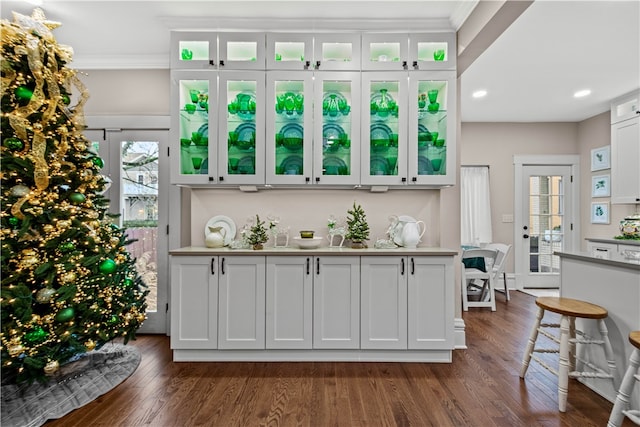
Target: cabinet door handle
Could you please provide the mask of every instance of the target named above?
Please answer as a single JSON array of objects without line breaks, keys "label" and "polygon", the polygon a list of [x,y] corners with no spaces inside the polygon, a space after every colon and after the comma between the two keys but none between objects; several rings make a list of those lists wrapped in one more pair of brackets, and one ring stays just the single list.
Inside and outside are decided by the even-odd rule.
[{"label": "cabinet door handle", "polygon": [[212,258],[211,261],[211,274],[214,275],[215,273],[215,258]]},{"label": "cabinet door handle", "polygon": [[221,261],[221,274],[224,275],[225,273],[224,267],[225,263],[225,258],[223,257]]},{"label": "cabinet door handle", "polygon": [[214,66],[215,66],[215,61],[213,60],[209,60],[209,65]]},{"label": "cabinet door handle", "polygon": [[408,68],[407,61],[402,61],[402,66],[404,70],[407,70]]},{"label": "cabinet door handle", "polygon": [[413,256],[411,259],[411,275],[415,275],[415,262]]},{"label": "cabinet door handle", "polygon": [[321,64],[321,61],[319,60],[317,61],[316,62],[316,69],[319,69]]},{"label": "cabinet door handle", "polygon": [[316,258],[316,274],[319,275],[320,273],[320,267],[319,258]]},{"label": "cabinet door handle", "polygon": [[219,63],[220,67],[224,67],[225,63],[224,65],[224,60],[220,60]]},{"label": "cabinet door handle", "polygon": [[310,61],[306,61],[304,65],[304,68],[305,70],[309,68],[310,64]]},{"label": "cabinet door handle", "polygon": [[414,69],[416,69],[416,71],[419,67],[418,66],[418,61],[413,61],[412,66],[413,64]]},{"label": "cabinet door handle", "polygon": [[307,258],[306,261],[306,274],[309,275],[310,273],[310,258]]},{"label": "cabinet door handle", "polygon": [[320,177],[316,177],[315,180],[318,184],[320,181]]},{"label": "cabinet door handle", "polygon": [[224,181],[224,177],[222,176],[220,176],[219,179],[220,182],[223,182]]},{"label": "cabinet door handle", "polygon": [[209,175],[208,180],[212,182],[213,180],[214,182],[214,179],[211,175],[210,177]]},{"label": "cabinet door handle", "polygon": [[407,180],[407,178],[406,177],[402,177],[401,180],[404,184]]},{"label": "cabinet door handle", "polygon": [[412,177],[412,182],[417,182],[417,177]]},{"label": "cabinet door handle", "polygon": [[404,275],[405,273],[405,262],[403,257],[401,260],[401,275]]}]

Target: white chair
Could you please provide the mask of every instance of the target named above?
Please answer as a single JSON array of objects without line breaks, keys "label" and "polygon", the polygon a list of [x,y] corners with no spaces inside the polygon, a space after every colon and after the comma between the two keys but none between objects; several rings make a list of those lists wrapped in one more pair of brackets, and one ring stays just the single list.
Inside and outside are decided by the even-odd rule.
[{"label": "white chair", "polygon": [[509,253],[513,245],[509,245],[501,243],[490,243],[485,246],[486,249],[493,249],[497,251],[497,256],[494,264],[492,269],[494,277],[493,276],[494,284],[497,284],[500,277],[504,278],[503,279],[504,285],[504,291],[507,301],[511,300],[510,299],[509,291],[507,283],[507,277],[505,269],[506,261]]},{"label": "white chair", "polygon": [[[483,249],[468,249],[463,251],[462,256],[461,281],[463,310],[467,312],[469,307],[490,307],[492,311],[496,310],[495,300],[494,283],[492,267],[495,263],[497,255],[497,251],[493,249]],[[473,301],[469,299],[469,292],[475,297]]]}]

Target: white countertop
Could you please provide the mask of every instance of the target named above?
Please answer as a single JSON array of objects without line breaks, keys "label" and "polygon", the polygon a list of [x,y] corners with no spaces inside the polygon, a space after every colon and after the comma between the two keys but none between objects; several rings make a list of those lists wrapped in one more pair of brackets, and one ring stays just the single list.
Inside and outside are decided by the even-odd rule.
[{"label": "white countertop", "polygon": [[566,258],[606,265],[609,266],[625,268],[640,271],[640,262],[635,260],[619,260],[605,259],[594,257],[591,254],[583,252],[563,252],[555,251],[554,254]]},{"label": "white countertop", "polygon": [[620,244],[627,245],[640,246],[640,240],[630,239],[616,239],[610,238],[612,239],[598,238],[585,238],[585,240],[593,242],[605,243]]},{"label": "white countertop", "polygon": [[346,247],[321,247],[314,249],[302,249],[294,247],[266,247],[262,250],[244,249],[216,248],[210,248],[198,246],[191,246],[175,249],[169,251],[169,254],[175,256],[210,255],[269,256],[292,256],[321,255],[326,256],[330,255],[361,256],[443,256],[453,256],[458,255],[460,251],[445,248],[435,247],[420,247],[411,249],[407,248],[378,249],[374,248],[360,249],[354,249]]}]

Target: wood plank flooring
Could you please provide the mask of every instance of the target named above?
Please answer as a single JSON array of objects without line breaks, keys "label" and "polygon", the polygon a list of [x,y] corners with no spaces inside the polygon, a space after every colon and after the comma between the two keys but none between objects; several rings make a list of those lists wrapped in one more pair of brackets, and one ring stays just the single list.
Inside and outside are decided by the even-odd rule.
[{"label": "wood plank flooring", "polygon": [[[524,426],[605,426],[612,404],[575,380],[570,381],[567,413],[561,414],[557,408],[557,378],[533,362],[525,380],[518,378],[521,358],[535,315],[534,297],[518,292],[511,292],[512,298],[508,304],[499,293],[497,311],[492,313],[488,309],[476,308],[464,314],[468,350],[455,350],[452,364],[394,363],[300,363],[172,363],[168,336],[142,335],[133,344],[142,351],[142,362],[134,374],[113,390],[61,419],[49,421],[46,427],[125,426],[181,427],[200,426],[439,426],[499,426],[503,427]],[[626,420],[624,426],[632,425]]]}]

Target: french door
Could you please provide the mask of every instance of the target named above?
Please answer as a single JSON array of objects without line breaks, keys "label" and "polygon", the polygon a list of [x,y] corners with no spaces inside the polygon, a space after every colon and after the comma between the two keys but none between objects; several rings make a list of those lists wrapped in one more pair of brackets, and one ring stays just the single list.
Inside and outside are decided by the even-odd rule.
[{"label": "french door", "polygon": [[577,193],[573,190],[574,169],[578,166],[563,164],[516,165],[516,187],[520,187],[516,194],[516,212],[514,241],[516,284],[516,288],[560,288],[560,269],[559,256],[555,252],[571,251],[576,245],[576,239],[579,234],[578,230]]},{"label": "french door", "polygon": [[110,200],[109,211],[117,216],[118,226],[126,228],[128,237],[136,241],[125,247],[136,261],[136,270],[150,291],[146,298],[147,306],[147,318],[138,333],[167,333],[168,273],[168,237],[167,232],[168,216],[168,158],[164,154],[168,145],[168,130],[105,129],[85,131],[85,135],[93,142],[104,162],[103,175],[109,178],[111,184],[104,196]]}]

